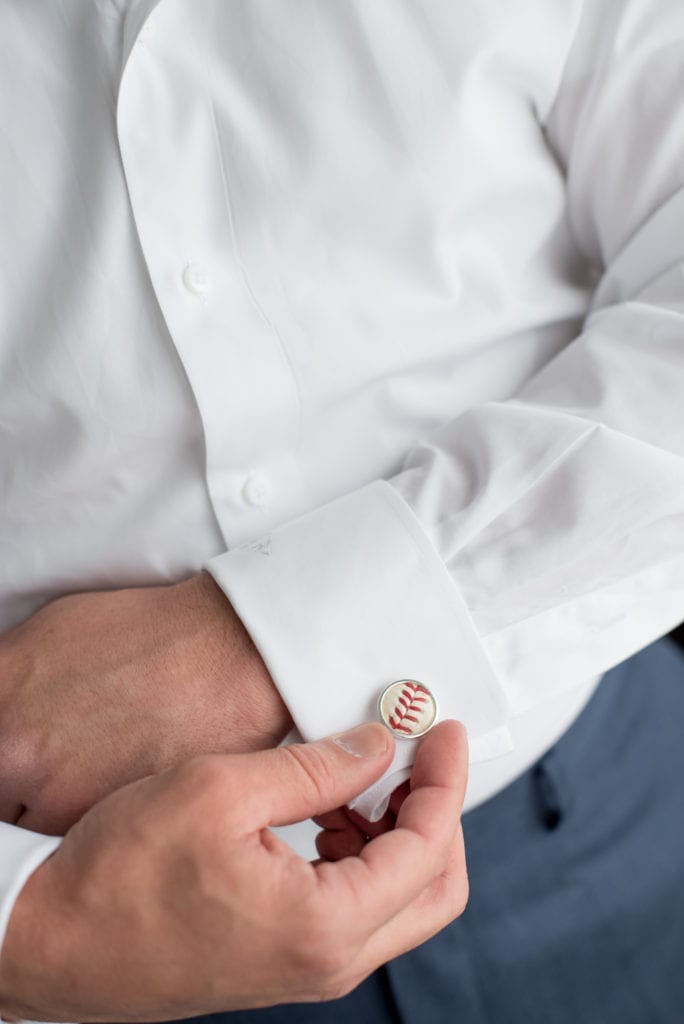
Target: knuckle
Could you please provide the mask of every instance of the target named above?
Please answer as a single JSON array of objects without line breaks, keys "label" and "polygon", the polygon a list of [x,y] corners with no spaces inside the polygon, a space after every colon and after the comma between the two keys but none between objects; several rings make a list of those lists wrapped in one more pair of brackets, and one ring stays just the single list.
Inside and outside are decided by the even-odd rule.
[{"label": "knuckle", "polygon": [[0,726],[2,733],[2,758],[5,771],[20,786],[25,785],[36,786],[40,772],[42,740],[38,731],[24,728],[3,721]]},{"label": "knuckle", "polygon": [[444,879],[444,887],[441,902],[445,914],[445,918],[449,922],[461,916],[466,909],[469,897],[469,881],[466,871],[458,871],[460,872],[447,874]]},{"label": "knuckle", "polygon": [[329,936],[323,941],[310,940],[305,950],[305,962],[312,980],[319,986],[329,987],[338,983],[340,976],[347,966],[349,961],[349,957],[343,943]]},{"label": "knuckle", "polygon": [[[350,962],[353,958],[353,949],[338,915],[320,908],[319,911],[306,913],[300,918],[298,931],[292,948],[295,953],[299,972],[309,988],[314,988],[319,993],[323,991],[328,992],[343,983],[342,979],[347,975]],[[334,998],[330,994],[318,998]]]},{"label": "knuckle", "polygon": [[325,757],[315,746],[299,744],[282,748],[284,754],[295,764],[297,775],[301,782],[302,789],[306,790],[306,795],[319,802],[323,805],[334,788],[335,779],[331,767]]},{"label": "knuckle", "polygon": [[349,994],[359,983],[361,979],[351,979],[345,978],[335,980],[323,985],[319,990],[318,997],[319,1001],[330,1001],[339,999]]},{"label": "knuckle", "polygon": [[455,912],[455,917],[460,917],[464,912],[467,906],[470,892],[468,876],[465,874],[459,879],[454,896],[453,908]]}]

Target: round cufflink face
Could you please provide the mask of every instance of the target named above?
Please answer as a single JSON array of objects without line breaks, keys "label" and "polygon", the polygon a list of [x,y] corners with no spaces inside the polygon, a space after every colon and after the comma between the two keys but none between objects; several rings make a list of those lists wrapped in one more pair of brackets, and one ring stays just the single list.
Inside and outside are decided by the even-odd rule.
[{"label": "round cufflink face", "polygon": [[390,684],[383,692],[379,701],[379,709],[382,720],[398,737],[415,738],[422,736],[433,726],[437,718],[437,703],[429,689],[416,680],[404,679]]}]

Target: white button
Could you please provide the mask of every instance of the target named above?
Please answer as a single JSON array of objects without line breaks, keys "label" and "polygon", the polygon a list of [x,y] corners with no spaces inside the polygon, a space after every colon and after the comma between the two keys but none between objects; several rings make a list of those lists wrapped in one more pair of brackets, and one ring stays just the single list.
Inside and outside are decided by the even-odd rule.
[{"label": "white button", "polygon": [[193,294],[198,295],[206,294],[211,289],[211,278],[209,272],[202,264],[196,263],[188,263],[184,269],[182,277],[183,283],[186,289]]},{"label": "white button", "polygon": [[255,506],[263,506],[268,502],[272,494],[272,487],[270,481],[264,475],[255,473],[250,476],[246,481],[243,487],[242,493],[245,501],[249,504]]},{"label": "white button", "polygon": [[398,736],[405,738],[416,738],[425,734],[437,720],[437,704],[434,696],[426,686],[415,680],[403,679],[390,684],[380,696],[379,709],[381,717],[387,726]]}]

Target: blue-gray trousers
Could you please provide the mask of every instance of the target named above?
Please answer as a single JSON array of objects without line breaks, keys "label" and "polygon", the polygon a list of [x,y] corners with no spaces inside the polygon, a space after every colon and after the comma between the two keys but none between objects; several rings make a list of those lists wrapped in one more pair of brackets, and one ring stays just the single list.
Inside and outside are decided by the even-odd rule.
[{"label": "blue-gray trousers", "polygon": [[471,890],[469,905],[462,917],[422,947],[385,966],[346,998],[325,1004],[284,1006],[204,1018],[214,1024],[386,1024],[684,1024],[684,651],[663,639],[608,673],[578,720],[541,762],[495,797],[463,817]]}]

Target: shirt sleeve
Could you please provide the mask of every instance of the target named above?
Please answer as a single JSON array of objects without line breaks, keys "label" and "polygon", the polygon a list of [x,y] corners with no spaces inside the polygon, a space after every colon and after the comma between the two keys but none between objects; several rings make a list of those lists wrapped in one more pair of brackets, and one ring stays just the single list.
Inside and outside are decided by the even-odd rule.
[{"label": "shirt sleeve", "polygon": [[[55,851],[61,842],[61,838],[43,835],[0,822],[0,955],[11,913],[21,890],[32,873]],[[0,1006],[0,1021],[2,1021],[2,1010]]]},{"label": "shirt sleeve", "polygon": [[[684,617],[684,141],[684,105],[681,100],[684,59],[684,9],[662,0],[627,0],[614,4],[587,4],[553,107],[541,128],[567,182],[567,211],[578,246],[597,271],[598,284],[581,334],[512,397],[473,407],[411,449],[398,476],[373,482],[251,544],[214,559],[207,565],[250,630],[304,737],[312,738],[375,715],[379,691],[395,679],[410,677],[426,683],[437,696],[441,715],[459,717],[468,727],[474,760],[495,756],[510,749],[509,718],[608,669],[674,626]],[[390,772],[356,806],[369,817],[375,816],[412,761],[415,741],[401,740]]]}]

